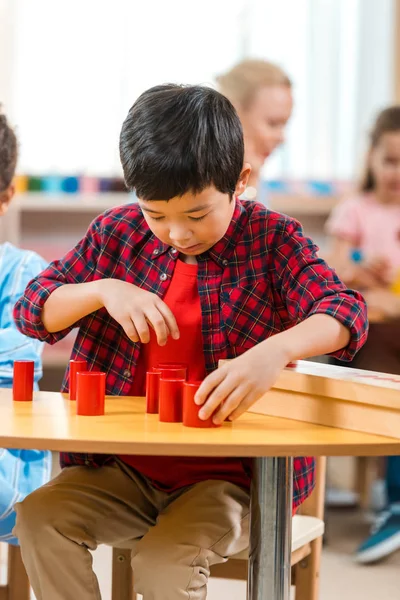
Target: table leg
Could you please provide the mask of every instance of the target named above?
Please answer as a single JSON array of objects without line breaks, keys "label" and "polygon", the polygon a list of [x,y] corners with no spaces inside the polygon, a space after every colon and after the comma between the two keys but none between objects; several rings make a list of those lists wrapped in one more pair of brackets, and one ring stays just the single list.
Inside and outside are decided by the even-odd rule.
[{"label": "table leg", "polygon": [[291,570],[292,497],[293,481],[293,458],[268,458],[255,458],[251,495],[251,512],[248,590],[248,600],[289,600],[290,594]]}]

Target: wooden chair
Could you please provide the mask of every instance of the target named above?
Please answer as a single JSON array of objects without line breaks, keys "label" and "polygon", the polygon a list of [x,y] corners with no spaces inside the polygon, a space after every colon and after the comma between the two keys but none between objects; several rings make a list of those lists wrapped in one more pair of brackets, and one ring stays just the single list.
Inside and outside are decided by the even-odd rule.
[{"label": "wooden chair", "polygon": [[[319,588],[319,574],[324,524],[323,520],[326,470],[326,458],[317,458],[316,484],[314,492],[301,507],[300,513],[293,518],[292,543],[292,582],[295,586],[295,600],[317,600]],[[136,595],[133,590],[133,575],[130,564],[130,550],[113,549],[112,600],[136,600]],[[211,567],[211,577],[240,580],[247,580],[248,558],[247,551],[231,558],[225,563]]]},{"label": "wooden chair", "polygon": [[7,570],[7,581],[6,585],[0,585],[0,600],[30,600],[30,584],[23,564],[19,547],[8,545]]}]

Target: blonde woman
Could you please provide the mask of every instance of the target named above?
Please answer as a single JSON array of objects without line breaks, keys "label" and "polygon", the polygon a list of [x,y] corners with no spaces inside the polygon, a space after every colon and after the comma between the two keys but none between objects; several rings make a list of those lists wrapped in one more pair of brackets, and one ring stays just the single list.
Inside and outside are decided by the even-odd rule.
[{"label": "blonde woman", "polygon": [[230,100],[237,110],[243,126],[245,149],[245,161],[251,164],[252,172],[247,193],[248,198],[255,198],[259,184],[261,170],[265,162],[275,149],[284,142],[286,125],[291,115],[293,106],[292,85],[288,76],[279,66],[263,60],[248,59],[236,65],[224,74],[217,77],[218,88]]}]

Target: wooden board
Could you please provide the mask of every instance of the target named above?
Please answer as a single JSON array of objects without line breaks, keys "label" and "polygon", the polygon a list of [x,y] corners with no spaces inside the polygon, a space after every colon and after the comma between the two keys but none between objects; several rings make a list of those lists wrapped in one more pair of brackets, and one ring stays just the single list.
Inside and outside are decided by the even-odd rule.
[{"label": "wooden board", "polygon": [[[333,427],[339,427],[355,431],[400,437],[400,376],[380,373],[305,361],[298,361],[282,371],[276,383],[249,411],[256,413],[286,418]],[[220,365],[226,362],[220,360]]]}]

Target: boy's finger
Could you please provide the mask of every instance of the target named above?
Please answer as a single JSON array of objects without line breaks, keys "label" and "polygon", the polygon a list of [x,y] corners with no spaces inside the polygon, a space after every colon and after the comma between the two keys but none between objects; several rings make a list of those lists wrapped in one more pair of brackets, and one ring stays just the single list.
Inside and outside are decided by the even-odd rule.
[{"label": "boy's finger", "polygon": [[143,343],[148,343],[150,340],[150,333],[148,324],[145,317],[144,313],[140,312],[132,313],[131,316],[132,321],[135,327],[140,340]]},{"label": "boy's finger", "polygon": [[236,420],[238,418],[244,413],[253,405],[257,398],[254,397],[252,393],[248,393],[245,397],[243,397],[240,403],[237,407],[229,416],[229,420],[232,421]]},{"label": "boy's finger", "polygon": [[222,382],[226,375],[226,371],[223,367],[218,369],[206,377],[196,393],[195,398],[195,403],[198,405],[202,405],[207,399],[213,390]]},{"label": "boy's finger", "polygon": [[134,342],[138,342],[139,341],[139,337],[135,327],[131,319],[121,319],[120,324],[128,338],[130,339]]},{"label": "boy's finger", "polygon": [[157,337],[157,341],[160,346],[164,346],[167,342],[169,331],[167,325],[163,316],[155,306],[152,306],[147,309],[145,313],[146,319],[155,331]]},{"label": "boy's finger", "polygon": [[210,395],[203,406],[199,412],[199,418],[206,420],[214,414],[223,402],[227,399],[234,389],[235,384],[226,377],[214,390]]},{"label": "boy's finger", "polygon": [[179,329],[175,317],[172,312],[169,308],[164,302],[160,301],[160,302],[156,304],[157,308],[163,316],[169,331],[173,339],[177,340],[180,336]]},{"label": "boy's finger", "polygon": [[231,394],[227,397],[225,401],[221,404],[219,409],[213,417],[213,422],[218,425],[224,422],[227,417],[235,413],[239,408],[248,394],[247,386],[243,385],[241,387],[235,388]]}]

